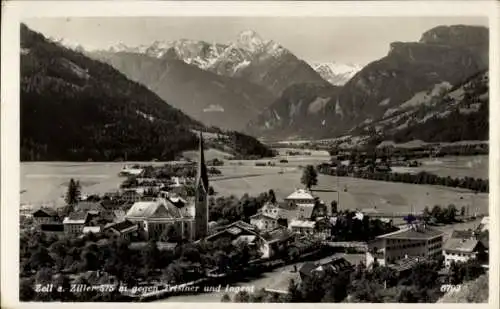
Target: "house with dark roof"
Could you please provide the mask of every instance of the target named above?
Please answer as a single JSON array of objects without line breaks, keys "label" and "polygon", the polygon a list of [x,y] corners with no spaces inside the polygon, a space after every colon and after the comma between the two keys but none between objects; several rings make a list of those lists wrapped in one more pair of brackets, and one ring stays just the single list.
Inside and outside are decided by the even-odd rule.
[{"label": "house with dark roof", "polygon": [[124,239],[130,240],[131,239],[138,236],[138,224],[132,222],[128,220],[122,220],[124,221],[113,223],[108,224],[104,227],[103,231],[107,231]]},{"label": "house with dark roof", "polygon": [[370,266],[376,261],[381,265],[393,264],[397,261],[409,257],[430,258],[442,255],[443,239],[443,232],[429,227],[425,224],[418,223],[414,223],[397,231],[375,237],[375,240],[368,243],[368,249],[366,255],[366,265]]},{"label": "house with dark roof", "polygon": [[327,272],[332,272],[337,274],[343,271],[352,271],[355,267],[343,257],[334,257],[329,261],[324,263],[312,262],[307,262],[303,264],[299,271],[301,279],[301,281],[313,275],[317,275],[321,276]]},{"label": "house with dark roof", "polygon": [[75,206],[75,211],[87,212],[88,211],[94,211],[101,212],[105,210],[105,209],[101,204],[100,202],[88,201],[79,201]]},{"label": "house with dark roof", "polygon": [[60,221],[59,216],[55,210],[51,208],[47,208],[43,207],[32,212],[32,216],[33,220],[36,225],[55,223],[61,222]]},{"label": "house with dark roof", "polygon": [[63,221],[64,229],[64,230],[66,234],[81,234],[85,225],[89,220],[88,212],[78,211],[70,213]]},{"label": "house with dark roof", "polygon": [[243,241],[259,250],[262,254],[260,258],[265,259],[273,258],[277,253],[281,244],[287,244],[291,239],[291,234],[284,228],[277,228],[273,230],[262,233],[254,226],[243,221],[237,221],[223,227],[219,227],[215,233],[206,237],[205,240],[213,242],[223,238],[229,238],[233,244]]}]

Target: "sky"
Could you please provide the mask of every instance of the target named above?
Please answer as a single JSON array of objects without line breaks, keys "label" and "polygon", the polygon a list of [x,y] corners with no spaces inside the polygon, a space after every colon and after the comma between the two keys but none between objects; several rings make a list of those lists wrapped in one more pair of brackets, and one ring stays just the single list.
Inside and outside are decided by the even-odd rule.
[{"label": "sky", "polygon": [[24,20],[28,27],[45,35],[55,38],[60,38],[72,45],[80,44],[86,49],[106,49],[119,43],[131,46],[150,44],[155,41],[171,41],[181,39],[203,40],[209,42],[226,43],[235,40],[240,32],[247,30],[254,30],[264,39],[272,39],[291,51],[300,58],[309,62],[333,62],[365,65],[386,55],[389,50],[389,44],[395,41],[410,42],[419,40],[423,32],[439,25],[450,25],[459,24],[488,26],[488,20],[484,17],[459,16],[451,17],[292,17],[177,17],[164,16],[166,17],[96,17],[42,18]]}]

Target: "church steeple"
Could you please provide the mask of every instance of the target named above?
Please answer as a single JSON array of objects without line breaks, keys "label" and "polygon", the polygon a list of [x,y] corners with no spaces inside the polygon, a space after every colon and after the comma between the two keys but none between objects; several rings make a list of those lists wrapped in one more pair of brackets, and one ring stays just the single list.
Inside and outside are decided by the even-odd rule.
[{"label": "church steeple", "polygon": [[202,133],[200,130],[199,141],[199,158],[197,174],[196,180],[195,205],[195,231],[196,239],[200,239],[205,238],[208,234],[208,190],[209,186],[207,168],[205,164],[203,144],[203,138]]},{"label": "church steeple", "polygon": [[204,152],[203,143],[203,138],[202,133],[200,130],[199,137],[199,158],[196,182],[198,188],[201,184],[202,185],[205,191],[208,192],[208,177],[207,168],[205,164]]}]

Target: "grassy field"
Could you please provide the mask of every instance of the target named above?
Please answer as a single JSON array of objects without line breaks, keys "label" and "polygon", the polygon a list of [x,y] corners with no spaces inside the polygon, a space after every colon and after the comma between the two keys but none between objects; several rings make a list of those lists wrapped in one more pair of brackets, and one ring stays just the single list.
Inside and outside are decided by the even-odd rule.
[{"label": "grassy field", "polygon": [[[471,205],[471,213],[473,208],[477,208],[479,213],[488,213],[488,194],[475,194],[467,190],[436,186],[375,181],[369,180],[345,177],[338,177],[340,209],[349,209],[376,208],[382,211],[401,212],[410,211],[412,205],[415,210],[423,210],[425,206],[446,205],[453,204],[459,207]],[[282,174],[272,173],[258,176],[218,180],[213,180],[212,184],[216,192],[221,195],[232,195],[240,196],[245,193],[255,195],[273,188],[278,199],[282,199],[292,192],[296,188],[303,187],[300,183],[301,169],[295,169]],[[319,175],[318,186],[312,189],[317,190],[314,194],[327,203],[337,199],[337,192],[324,192],[328,191],[337,190],[337,177],[326,175]]]},{"label": "grassy field", "polygon": [[[479,213],[488,213],[488,194],[474,194],[466,190],[445,187],[386,182],[340,177],[339,181],[340,209],[371,208],[376,207],[381,210],[402,212],[410,210],[412,204],[415,210],[420,210],[427,206],[454,204],[459,207],[471,204],[471,213],[475,207]],[[80,180],[83,192],[88,194],[104,192],[117,189],[122,180],[118,174],[124,163],[96,163],[48,162],[21,163],[21,203],[26,204],[42,203],[59,205],[63,204],[62,196],[66,189],[66,185],[71,177]],[[219,195],[233,195],[240,196],[246,193],[255,195],[273,188],[279,200],[283,199],[295,189],[300,187],[301,167],[311,163],[315,165],[329,160],[326,152],[312,152],[310,156],[287,156],[283,152],[279,157],[260,161],[274,161],[275,166],[255,166],[255,161],[226,161],[224,166],[219,167],[223,175],[211,180],[211,184]],[[446,173],[460,173],[474,177],[480,177],[476,175],[487,168],[487,157],[478,156],[476,157],[440,158],[441,164],[426,164],[422,168],[442,175]],[[324,192],[337,189],[337,177],[320,175],[317,189],[325,191],[314,193],[327,203],[337,199],[337,192]],[[279,163],[280,158],[286,158],[289,163]],[[162,165],[161,161],[147,164]]]},{"label": "grassy field", "polygon": [[481,155],[477,156],[453,156],[434,159],[430,160],[428,159],[421,160],[423,166],[421,166],[415,170],[419,171],[423,170],[440,176],[463,177],[470,177],[486,179],[488,178],[489,160],[488,156]]}]

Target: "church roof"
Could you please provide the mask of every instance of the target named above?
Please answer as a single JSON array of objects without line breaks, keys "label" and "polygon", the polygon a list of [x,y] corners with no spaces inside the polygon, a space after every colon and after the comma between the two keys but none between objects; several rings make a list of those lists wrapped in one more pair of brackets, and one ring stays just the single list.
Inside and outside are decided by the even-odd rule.
[{"label": "church roof", "polygon": [[153,201],[141,201],[134,203],[127,213],[125,218],[149,218],[151,219],[156,218],[169,219],[182,218],[182,215],[180,211],[177,207],[167,200],[163,199],[158,199]]},{"label": "church roof", "polygon": [[199,158],[197,174],[196,181],[196,185],[198,186],[203,185],[203,188],[208,191],[209,186],[207,168],[205,162],[203,144],[203,138],[202,133],[200,130],[199,141]]}]

